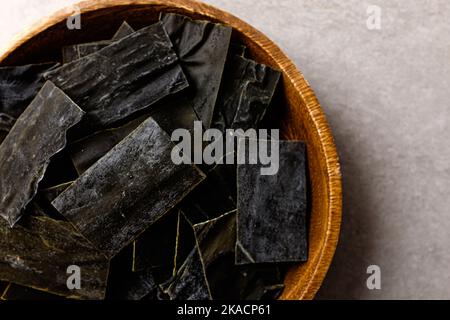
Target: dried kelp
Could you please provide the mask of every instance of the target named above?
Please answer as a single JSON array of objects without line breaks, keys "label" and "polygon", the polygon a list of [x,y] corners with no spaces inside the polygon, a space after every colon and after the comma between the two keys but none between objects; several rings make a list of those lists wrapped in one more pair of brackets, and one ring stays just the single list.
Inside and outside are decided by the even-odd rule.
[{"label": "dried kelp", "polygon": [[246,130],[252,128],[258,128],[259,123],[263,117],[271,101],[280,78],[280,72],[273,69],[265,65],[254,62],[239,55],[235,55],[228,58],[214,113],[213,122],[213,127],[220,129],[223,131],[228,128]]},{"label": "dried kelp", "polygon": [[149,118],[145,121],[135,130],[92,166],[70,187],[53,201],[54,207],[76,226],[83,235],[106,254],[111,257],[132,241],[143,231],[173,207],[196,185],[204,179],[204,175],[194,165],[175,165],[171,159],[171,153],[174,146],[169,137],[157,124],[153,119]]},{"label": "dried kelp", "polygon": [[211,293],[213,299],[217,299],[216,295],[221,295],[220,289],[226,291],[224,288],[220,288],[220,285],[227,283],[219,280],[222,279],[229,280],[227,279],[232,273],[232,268],[224,272],[217,273],[216,270],[225,271],[220,269],[214,268],[215,262],[219,261],[222,256],[234,251],[236,239],[236,211],[227,213],[215,219],[199,224],[194,225],[194,229],[199,250],[204,269]]},{"label": "dried kelp", "polygon": [[63,62],[65,64],[86,56],[90,54],[100,50],[114,42],[119,40],[129,35],[135,31],[124,21],[111,40],[106,40],[88,43],[66,46],[62,48]]},{"label": "dried kelp", "polygon": [[[28,216],[24,222],[11,229],[5,221],[0,220],[0,279],[31,287],[48,292],[73,298],[92,299],[102,299],[105,292],[108,268],[108,262],[105,257],[96,250],[82,237],[77,233],[69,223],[55,220],[45,217],[38,217]],[[74,265],[79,266],[81,273],[80,282],[80,289],[69,289],[67,283],[71,275],[69,267]]]},{"label": "dried kelp", "polygon": [[34,64],[19,66],[14,66],[0,67],[0,114],[5,114],[12,118],[17,119],[27,107],[42,87],[45,81],[43,77],[44,73],[58,66],[58,64],[53,62],[48,63]]},{"label": "dried kelp", "polygon": [[87,113],[79,130],[85,132],[101,128],[113,123],[149,106],[167,95],[177,92],[187,87],[188,83],[178,62],[178,58],[166,33],[159,22],[140,30],[119,41],[115,42],[99,51],[67,64],[46,74],[46,78],[51,80],[74,100]]},{"label": "dried kelp", "polygon": [[193,20],[185,16],[170,13],[170,14],[162,13],[161,20],[164,28],[167,32],[181,61],[182,66],[190,83],[190,97],[182,102],[191,105],[203,123],[203,125],[206,129],[210,127],[214,109],[229,46],[231,35],[231,28],[226,26],[205,21]]},{"label": "dried kelp", "polygon": [[235,266],[234,262],[235,258],[236,228],[236,209],[219,217],[206,222],[194,225],[195,233],[200,254],[209,286],[212,298],[217,300],[232,299],[258,300],[268,296],[277,294],[284,288],[279,270],[276,266],[253,266],[249,267]]},{"label": "dried kelp", "polygon": [[194,248],[184,263],[178,271],[173,280],[163,286],[163,292],[168,295],[169,299],[174,300],[209,300],[211,297],[205,275],[203,270],[203,266],[197,248]]},{"label": "dried kelp", "polygon": [[69,146],[69,153],[76,170],[80,175],[108,152],[116,145],[139,126],[149,116],[141,116],[120,127],[97,132],[87,137],[75,142]]},{"label": "dried kelp", "polygon": [[43,291],[37,290],[32,288],[14,284],[11,283],[6,289],[0,299],[12,301],[16,300],[21,301],[26,300],[31,301],[31,300],[35,301],[62,300],[63,297],[56,295]]},{"label": "dried kelp", "polygon": [[[307,206],[306,189],[307,185],[306,178],[306,158],[305,143],[297,141],[279,141],[279,171],[273,175],[261,175],[261,164],[238,164],[238,233],[236,247],[236,264],[284,262],[297,262],[306,261],[308,252],[307,247],[306,212]],[[238,153],[242,151],[239,147]]]},{"label": "dried kelp", "polygon": [[24,208],[36,193],[38,185],[43,176],[52,156],[61,150],[66,145],[66,131],[75,124],[79,122],[84,112],[59,89],[47,81],[36,97],[22,114],[3,142],[0,146],[0,190],[1,197],[0,206],[0,214],[12,226],[18,221]]},{"label": "dried kelp", "polygon": [[156,294],[157,286],[153,277],[152,270],[148,268],[141,271],[133,272],[132,270],[133,256],[133,246],[131,245],[125,248],[116,256],[112,259],[111,264],[106,295],[106,299],[115,300],[140,300],[149,295]]}]

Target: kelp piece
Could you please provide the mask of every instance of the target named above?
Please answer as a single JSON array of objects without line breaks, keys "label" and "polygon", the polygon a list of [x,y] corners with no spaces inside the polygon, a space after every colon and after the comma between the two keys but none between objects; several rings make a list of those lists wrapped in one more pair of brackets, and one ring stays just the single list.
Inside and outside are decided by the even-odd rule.
[{"label": "kelp piece", "polygon": [[59,296],[42,291],[27,287],[11,283],[6,289],[1,297],[1,299],[9,301],[40,301],[59,300],[64,299],[60,296]]},{"label": "kelp piece", "polygon": [[172,281],[162,286],[163,293],[167,295],[170,300],[210,300],[211,297],[199,253],[197,248],[195,247],[181,267]]},{"label": "kelp piece", "polygon": [[240,266],[235,266],[236,220],[236,209],[234,211],[224,214],[216,218],[193,226],[200,254],[209,286],[212,298],[218,300],[238,299],[241,300],[259,300],[269,296],[273,293],[274,297],[283,287],[281,278],[277,267],[273,266],[244,267]]},{"label": "kelp piece", "polygon": [[79,175],[80,175],[107,153],[116,145],[139,126],[148,116],[145,115],[137,118],[122,126],[121,127],[97,132],[87,137],[75,142],[69,146],[69,151],[70,157]]},{"label": "kelp piece", "polygon": [[38,185],[43,177],[51,157],[60,151],[66,145],[66,131],[80,121],[84,112],[59,89],[47,81],[36,97],[18,119],[16,123],[0,146],[0,193],[1,197],[0,206],[0,214],[12,226],[18,221],[24,208],[36,193]]},{"label": "kelp piece", "polygon": [[134,256],[133,271],[137,272],[141,272],[147,269],[152,269],[156,283],[161,283],[165,282],[173,276],[175,253],[179,210],[175,208],[163,216],[152,225],[134,241]]},{"label": "kelp piece", "polygon": [[114,35],[111,40],[113,41],[117,41],[131,34],[136,31],[125,21],[124,21]]},{"label": "kelp piece", "polygon": [[150,295],[155,295],[157,290],[157,285],[153,277],[152,270],[148,268],[138,272],[132,272],[133,256],[133,246],[129,245],[123,249],[120,253],[111,260],[110,270],[108,280],[108,284],[106,294],[106,299],[111,300],[140,300]]},{"label": "kelp piece", "polygon": [[14,117],[9,116],[9,115],[4,113],[0,113],[0,131],[9,132],[13,126],[16,120]]},{"label": "kelp piece", "polygon": [[135,31],[124,21],[111,40],[106,40],[74,45],[66,46],[62,48],[63,62],[65,64],[81,58],[100,50],[114,42],[119,40],[129,35]]},{"label": "kelp piece", "polygon": [[222,258],[229,255],[234,252],[234,248],[236,240],[236,210],[221,216],[203,223],[197,224],[193,226],[204,270],[209,286],[212,298],[215,299],[223,298],[223,293],[228,291],[227,287],[230,280],[229,278],[233,273],[234,266],[225,270],[216,267],[223,266]]},{"label": "kelp piece", "polygon": [[213,127],[217,128],[223,131],[228,128],[246,130],[252,128],[257,128],[259,123],[263,117],[271,101],[280,78],[281,73],[267,66],[237,55],[228,58],[215,109],[213,120]]},{"label": "kelp piece", "polygon": [[87,113],[78,130],[82,132],[91,131],[109,125],[149,106],[164,97],[179,91],[187,87],[188,83],[178,62],[178,58],[166,33],[159,22],[140,30],[100,50],[85,57],[64,65],[46,74],[46,78],[53,81]]},{"label": "kelp piece", "polygon": [[[306,175],[306,154],[304,142],[296,141],[279,141],[279,171],[273,175],[261,175],[262,164],[238,164],[238,233],[236,247],[236,264],[285,262],[301,262],[307,260],[307,230],[306,225],[307,203],[306,190],[307,186]],[[238,150],[238,158],[242,147],[246,144],[240,144]]]},{"label": "kelp piece", "polygon": [[233,193],[233,188],[223,173],[225,164],[218,164],[208,173],[207,178],[194,189],[182,202],[181,207],[190,221],[194,224],[215,218],[226,212],[229,212],[236,209],[235,195]]},{"label": "kelp piece", "polygon": [[92,166],[71,186],[52,202],[53,206],[70,221],[74,224],[83,235],[108,256],[112,257],[158,219],[172,208],[194,187],[204,179],[204,174],[192,165],[176,165],[172,162],[171,155],[172,149],[176,147],[171,141],[169,136],[164,132],[152,118],[148,118],[135,130]]},{"label": "kelp piece", "polygon": [[190,90],[191,96],[183,102],[191,105],[207,130],[210,127],[213,115],[214,109],[229,46],[232,28],[226,26],[205,21],[196,20],[192,20],[188,17],[176,14],[168,13],[162,13],[161,18],[162,23],[169,36],[180,59],[182,65],[190,84]]},{"label": "kelp piece", "polygon": [[[108,262],[102,254],[91,246],[82,236],[77,233],[69,223],[61,221],[57,221],[47,217],[39,217],[29,216],[24,222],[11,229],[6,222],[0,220],[0,267],[0,279],[52,293],[72,298],[87,299],[103,299],[105,292],[108,268]],[[81,277],[80,289],[70,290],[67,285],[67,281],[71,275],[69,267],[74,265],[80,267]]]},{"label": "kelp piece", "polygon": [[45,81],[43,75],[46,72],[58,66],[58,64],[54,62],[49,62],[51,63],[32,64],[21,66],[14,66],[0,67],[0,113],[5,114],[12,118],[17,119],[27,107],[42,87]]}]

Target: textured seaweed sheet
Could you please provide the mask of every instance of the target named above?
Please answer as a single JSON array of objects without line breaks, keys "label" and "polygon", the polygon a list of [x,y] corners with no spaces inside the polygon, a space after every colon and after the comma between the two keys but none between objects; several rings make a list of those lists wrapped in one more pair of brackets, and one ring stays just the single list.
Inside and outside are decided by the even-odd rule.
[{"label": "textured seaweed sheet", "polygon": [[66,145],[66,131],[81,120],[84,112],[59,89],[47,81],[36,97],[18,119],[16,123],[0,146],[0,192],[1,196],[0,207],[0,214],[12,227],[21,216],[23,210],[36,193],[38,185],[43,176],[52,156],[61,150]]},{"label": "textured seaweed sheet", "polygon": [[170,279],[173,275],[175,254],[178,222],[178,214],[179,210],[176,208],[166,214],[158,220],[143,233],[139,237],[134,243],[134,258],[133,271],[138,272],[148,269],[152,269],[156,283],[162,283]]},{"label": "textured seaweed sheet", "polygon": [[[99,251],[95,249],[66,222],[53,220],[47,217],[37,217],[29,216],[20,224],[11,229],[6,222],[0,219],[0,279],[52,293],[73,298],[88,299],[103,299],[106,287],[108,267],[108,261]],[[67,274],[67,268],[72,265],[80,266],[81,273],[81,288],[76,290],[68,289],[66,282],[70,274]]]},{"label": "textured seaweed sheet", "polygon": [[111,260],[110,270],[108,280],[108,284],[106,294],[106,299],[111,300],[140,300],[150,295],[152,296],[156,295],[157,285],[153,277],[152,270],[149,268],[136,272],[132,272],[133,258],[133,246],[129,245],[123,249],[120,253]]},{"label": "textured seaweed sheet", "polygon": [[234,265],[236,234],[236,210],[235,210],[203,223],[197,224],[193,226],[210,291],[213,299],[219,300],[228,299],[244,299],[259,300],[269,296],[273,292],[279,293],[283,288],[282,280],[278,268],[274,266],[259,266],[243,267]]},{"label": "textured seaweed sheet", "polygon": [[14,66],[0,67],[0,114],[3,113],[13,118],[17,119],[27,107],[42,87],[45,81],[43,77],[44,73],[58,66],[58,64],[54,62],[49,62],[50,63],[34,64],[19,66]]},{"label": "textured seaweed sheet", "polygon": [[[236,264],[284,262],[301,262],[307,260],[307,232],[306,223],[307,203],[306,190],[307,186],[306,175],[306,152],[305,143],[300,141],[279,141],[279,171],[274,175],[261,175],[261,164],[238,164],[238,227],[236,247]],[[241,143],[238,149],[238,158],[242,148],[245,144]]]},{"label": "textured seaweed sheet", "polygon": [[60,300],[64,299],[63,297],[46,292],[23,286],[11,283],[6,289],[1,297],[2,301],[3,300],[15,301],[13,300],[21,301],[26,300],[41,301],[56,300]]},{"label": "textured seaweed sheet", "polygon": [[88,43],[67,46],[63,47],[62,51],[63,59],[63,63],[65,64],[86,56],[99,50],[111,44],[112,42],[117,41],[129,35],[135,31],[129,26],[127,22],[123,22],[111,40],[106,40]]},{"label": "textured seaweed sheet", "polygon": [[190,96],[187,96],[181,103],[191,105],[203,123],[204,128],[209,128],[211,123],[217,96],[219,89],[230,41],[232,28],[226,26],[205,21],[197,20],[192,20],[185,16],[169,13],[161,13],[161,19],[162,23],[169,36],[180,59],[182,65],[190,84]]},{"label": "textured seaweed sheet", "polygon": [[234,55],[228,57],[226,66],[215,108],[212,126],[223,131],[228,128],[246,130],[250,128],[258,128],[259,123],[263,117],[271,101],[280,78],[281,73],[265,65],[254,62],[239,55]]},{"label": "textured seaweed sheet", "polygon": [[177,204],[189,191],[204,179],[204,174],[192,165],[175,165],[171,159],[171,153],[174,146],[169,137],[152,118],[148,118],[135,130],[92,166],[71,186],[56,198],[52,203],[56,209],[75,225],[80,232],[97,247],[111,257],[132,241],[148,227]]},{"label": "textured seaweed sheet", "polygon": [[195,247],[171,281],[162,286],[163,293],[167,295],[170,300],[210,300],[211,297],[198,250],[196,247]]},{"label": "textured seaweed sheet", "polygon": [[52,81],[72,98],[87,114],[78,128],[80,132],[91,132],[125,118],[136,112],[146,108],[162,98],[186,88],[188,83],[179,64],[178,58],[166,33],[159,22],[140,30],[100,50],[85,57],[64,65],[59,68],[47,73],[45,77]]}]

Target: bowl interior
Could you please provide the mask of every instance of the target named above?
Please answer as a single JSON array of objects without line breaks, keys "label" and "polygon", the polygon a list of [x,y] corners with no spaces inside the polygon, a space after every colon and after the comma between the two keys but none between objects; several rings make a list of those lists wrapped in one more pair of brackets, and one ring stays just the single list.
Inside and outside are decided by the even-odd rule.
[{"label": "bowl interior", "polygon": [[110,38],[125,19],[133,28],[138,29],[158,20],[159,12],[163,10],[180,13],[196,18],[201,18],[223,23],[234,27],[233,38],[248,46],[248,55],[259,62],[266,64],[283,71],[282,85],[274,100],[271,110],[267,116],[267,127],[280,127],[282,137],[291,140],[303,140],[307,142],[310,187],[309,256],[308,262],[291,268],[285,279],[285,289],[281,299],[309,299],[313,298],[323,279],[333,256],[339,232],[341,213],[341,191],[339,165],[332,137],[320,107],[310,87],[287,57],[269,40],[259,32],[235,17],[209,6],[188,0],[157,1],[117,1],[111,0],[98,3],[82,2],[78,6],[82,13],[80,30],[69,30],[66,26],[66,18],[72,14],[72,10],[62,10],[40,24],[32,28],[28,33],[13,44],[9,50],[0,57],[0,65],[15,65],[51,61],[61,61],[61,46]]}]

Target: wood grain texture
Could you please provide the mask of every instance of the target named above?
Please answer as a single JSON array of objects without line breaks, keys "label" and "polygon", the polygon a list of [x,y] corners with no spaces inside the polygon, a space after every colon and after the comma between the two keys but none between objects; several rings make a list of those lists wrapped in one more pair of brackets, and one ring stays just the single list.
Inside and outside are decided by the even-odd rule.
[{"label": "wood grain texture", "polygon": [[280,299],[312,299],[322,282],[332,260],[339,235],[341,219],[342,201],[341,175],[338,157],[332,135],[320,105],[311,87],[294,65],[276,45],[260,32],[234,16],[208,5],[191,0],[98,0],[80,2],[77,6],[82,13],[82,28],[78,30],[68,30],[66,26],[66,18],[75,12],[75,7],[64,9],[41,21],[14,40],[5,52],[0,53],[0,65],[10,65],[61,59],[60,49],[63,45],[100,40],[111,38],[124,19],[135,29],[143,27],[157,20],[160,10],[175,12],[198,18],[205,18],[234,27],[232,38],[241,40],[248,48],[248,55],[259,62],[269,65],[282,71],[282,93],[275,99],[277,110],[270,115],[281,125],[283,138],[294,140],[305,140],[307,145],[311,200],[309,238],[309,262],[290,269],[285,280],[286,287]]}]

